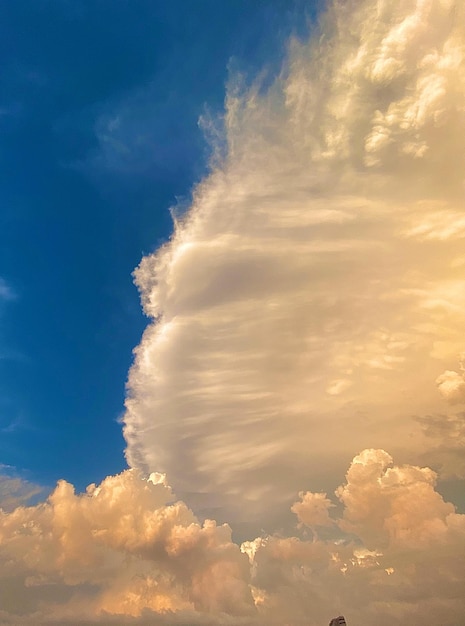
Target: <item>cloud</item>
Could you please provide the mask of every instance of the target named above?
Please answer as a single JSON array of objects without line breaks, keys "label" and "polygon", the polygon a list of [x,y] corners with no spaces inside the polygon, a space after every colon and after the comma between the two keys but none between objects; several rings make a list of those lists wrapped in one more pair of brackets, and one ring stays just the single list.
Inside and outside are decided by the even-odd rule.
[{"label": "cloud", "polygon": [[7,613],[32,613],[40,621],[42,607],[47,609],[42,617],[66,620],[74,616],[90,617],[106,613],[139,617],[144,610],[166,613],[181,611],[225,613],[239,617],[251,613],[253,603],[247,583],[247,560],[236,545],[231,543],[231,530],[210,520],[201,525],[184,503],[174,501],[170,488],[165,485],[163,476],[152,474],[146,481],[133,469],[106,479],[98,487],[90,484],[86,494],[76,495],[72,486],[61,480],[46,503],[31,507],[20,507],[9,513],[2,512],[0,520],[0,576],[16,588],[1,605]]},{"label": "cloud", "polygon": [[[0,513],[0,574],[1,604],[0,623],[11,624],[184,624],[262,626],[266,624],[313,625],[328,622],[333,612],[342,611],[350,623],[403,624],[414,616],[427,626],[439,623],[452,626],[464,611],[462,554],[465,546],[465,516],[457,514],[453,505],[444,501],[435,489],[435,474],[431,469],[408,465],[395,465],[386,451],[369,449],[354,457],[343,483],[336,492],[342,511],[324,494],[306,492],[292,508],[300,521],[311,526],[326,526],[327,537],[306,539],[304,530],[301,535],[265,535],[239,545],[232,541],[230,527],[208,520],[201,524],[185,503],[176,500],[163,475],[153,474],[147,479],[134,469],[107,478],[99,485],[90,485],[85,494],[76,494],[71,484],[61,481],[45,503]],[[336,511],[329,521],[328,509]]]},{"label": "cloud", "polygon": [[[95,140],[94,145],[83,158],[73,161],[69,165],[90,176],[97,185],[104,185],[109,191],[127,185],[136,190],[150,182],[174,180],[186,175],[202,148],[202,136],[195,122],[196,116],[195,110],[200,111],[203,105],[190,103],[170,85],[171,76],[169,69],[164,68],[165,80],[160,78],[130,91],[126,96],[108,103],[98,111],[94,111],[96,118],[93,130]],[[58,132],[66,131],[68,127],[76,125],[75,115],[63,120],[57,128]],[[160,84],[164,84],[164,89],[160,90]]]},{"label": "cloud", "polygon": [[432,447],[431,438],[425,436],[417,417],[441,413],[444,407],[434,382],[455,361],[465,328],[463,194],[464,164],[462,139],[465,128],[464,8],[461,2],[424,0],[356,1],[331,3],[308,43],[292,41],[281,74],[267,91],[257,84],[246,90],[233,75],[227,96],[220,164],[215,161],[210,175],[194,189],[192,208],[177,221],[171,241],[152,255],[144,257],[135,274],[145,312],[152,320],[135,352],[135,361],[129,375],[125,430],[128,463],[134,467],[167,472],[177,493],[200,513],[254,528],[272,531],[290,522],[282,516],[296,493],[306,488],[329,492],[336,486],[347,462],[362,448],[387,448],[404,461],[418,462]]},{"label": "cloud", "polygon": [[421,468],[412,466],[392,467],[392,458],[386,452],[378,450],[366,450],[355,458],[346,476],[347,484],[337,490],[338,496],[345,506],[344,515],[341,525],[343,529],[359,536],[370,549],[383,548],[387,545],[391,548],[417,548],[445,542],[449,533],[454,531],[455,522],[463,523],[465,516],[456,516],[454,506],[450,503],[445,503],[439,493],[434,490],[436,482],[436,474],[428,468]]},{"label": "cloud", "polygon": [[441,394],[449,403],[453,404],[464,403],[465,401],[465,380],[463,376],[454,371],[447,370],[437,378],[436,382]]},{"label": "cloud", "polygon": [[43,488],[17,476],[11,467],[0,464],[0,508],[4,511],[10,511],[19,506],[27,504],[34,496],[43,493]]},{"label": "cloud", "polygon": [[429,462],[439,469],[441,476],[445,479],[465,479],[465,413],[462,411],[455,413],[429,415],[418,418],[424,433],[431,443],[430,447],[424,456],[424,460]]},{"label": "cloud", "polygon": [[335,492],[345,508],[334,520],[344,534],[324,540],[304,541],[296,537],[271,537],[244,544],[243,548],[250,556],[252,567],[252,583],[257,604],[261,611],[270,610],[292,624],[320,624],[329,620],[331,611],[344,613],[349,623],[404,624],[411,620],[429,624],[444,622],[452,624],[464,613],[459,589],[463,581],[460,557],[465,536],[465,516],[457,514],[453,505],[444,501],[434,488],[436,476],[430,469],[410,465],[396,466],[386,451],[369,449],[362,452],[353,459],[346,476],[346,482]]},{"label": "cloud", "polygon": [[461,373],[451,370],[447,370],[437,378],[436,383],[440,393],[447,402],[451,404],[461,404],[465,403],[465,353],[461,354],[460,367]]},{"label": "cloud", "polygon": [[291,508],[292,512],[296,514],[300,523],[310,528],[314,528],[318,526],[330,526],[334,523],[329,514],[329,509],[335,505],[327,498],[326,493],[320,493],[302,492],[299,494],[301,501],[294,504]]},{"label": "cloud", "polygon": [[15,294],[11,287],[8,284],[4,279],[0,277],[0,301],[4,300],[5,301],[9,301],[15,299]]}]

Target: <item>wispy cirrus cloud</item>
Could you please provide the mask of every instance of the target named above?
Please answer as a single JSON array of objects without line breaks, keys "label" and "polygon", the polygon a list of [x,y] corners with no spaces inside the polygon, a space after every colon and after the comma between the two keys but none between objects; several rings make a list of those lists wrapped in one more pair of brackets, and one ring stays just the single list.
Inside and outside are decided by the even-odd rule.
[{"label": "wispy cirrus cloud", "polygon": [[1,277],[0,278],[0,301],[10,301],[15,299],[16,295],[12,288],[8,283],[6,280]]},{"label": "wispy cirrus cloud", "polygon": [[[168,180],[185,175],[186,171],[193,167],[192,161],[203,149],[202,136],[195,123],[196,117],[202,106],[198,103],[195,111],[188,108],[189,104],[182,101],[176,91],[165,89],[159,84],[165,82],[166,77],[159,78],[133,90],[123,97],[101,106],[93,112],[95,119],[93,130],[94,144],[81,159],[74,161],[70,165],[89,176],[98,184],[109,187],[109,180],[114,186],[123,185],[135,186],[145,181]],[[57,127],[57,133],[67,129],[75,123],[72,118],[63,121]],[[204,170],[199,165],[199,172]]]},{"label": "wispy cirrus cloud", "polygon": [[30,482],[18,476],[14,469],[6,465],[0,464],[0,509],[6,512],[10,512],[16,508],[30,503],[31,499],[43,492],[43,488]]}]

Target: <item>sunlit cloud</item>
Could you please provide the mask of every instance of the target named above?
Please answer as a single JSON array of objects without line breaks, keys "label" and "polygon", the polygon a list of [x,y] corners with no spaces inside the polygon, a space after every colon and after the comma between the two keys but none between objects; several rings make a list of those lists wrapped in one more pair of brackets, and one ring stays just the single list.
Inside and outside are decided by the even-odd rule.
[{"label": "sunlit cloud", "polygon": [[[197,510],[221,515],[221,519],[273,530],[288,522],[280,516],[297,492],[312,485],[334,490],[346,465],[362,447],[387,448],[404,462],[420,462],[434,447],[418,418],[449,413],[464,399],[462,374],[454,370],[463,345],[465,323],[463,190],[465,169],[462,139],[465,128],[464,7],[458,1],[333,2],[307,43],[292,41],[281,74],[266,92],[257,84],[245,90],[241,78],[232,76],[227,96],[223,138],[210,175],[195,190],[192,208],[177,221],[171,242],[143,260],[135,273],[145,311],[153,320],[140,343],[129,377],[125,431],[128,461],[133,467],[167,472],[176,491]],[[451,455],[448,473],[462,472]]]},{"label": "sunlit cloud", "polygon": [[[232,541],[230,527],[207,520],[202,524],[184,502],[176,500],[163,475],[153,474],[146,480],[135,469],[107,478],[99,485],[90,485],[85,494],[76,495],[71,484],[61,481],[45,503],[0,513],[0,580],[7,592],[2,601],[4,623],[70,623],[177,624],[319,624],[328,622],[332,612],[343,611],[351,623],[401,624],[414,615],[425,624],[450,623],[464,611],[462,554],[465,546],[465,515],[457,514],[453,505],[444,501],[435,488],[436,474],[430,469],[408,465],[396,466],[386,451],[370,449],[354,457],[343,484],[336,490],[336,497],[306,491],[292,507],[301,530],[294,536],[265,535],[238,545]],[[321,532],[307,537],[305,527]]]}]

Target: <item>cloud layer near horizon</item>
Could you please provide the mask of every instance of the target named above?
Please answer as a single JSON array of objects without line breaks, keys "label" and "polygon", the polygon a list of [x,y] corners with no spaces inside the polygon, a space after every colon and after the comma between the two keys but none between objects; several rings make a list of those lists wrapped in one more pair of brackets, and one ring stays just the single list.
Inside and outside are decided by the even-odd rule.
[{"label": "cloud layer near horizon", "polygon": [[[225,117],[225,143],[209,177],[196,188],[191,209],[178,222],[171,242],[143,260],[135,274],[146,313],[153,319],[141,340],[129,378],[125,432],[129,465],[149,471],[166,471],[177,493],[195,508],[232,522],[252,522],[271,531],[284,522],[279,512],[305,484],[334,489],[351,457],[364,447],[384,447],[403,461],[420,462],[435,449],[436,468],[445,476],[464,476],[463,438],[450,437],[450,424],[461,433],[465,395],[462,373],[455,371],[464,345],[465,318],[464,257],[465,217],[463,213],[465,105],[465,9],[462,2],[450,0],[351,1],[333,3],[307,44],[293,41],[282,73],[264,94],[259,85],[242,90],[239,77],[231,78]],[[440,421],[445,431],[430,427]]]},{"label": "cloud layer near horizon", "polygon": [[46,502],[32,507],[19,507],[9,513],[0,511],[0,624],[164,624],[260,626],[267,624],[324,625],[338,611],[344,612],[350,624],[375,623],[380,626],[413,622],[427,626],[456,624],[465,611],[463,595],[463,552],[465,548],[465,515],[461,515],[435,491],[435,473],[430,469],[407,465],[395,466],[386,451],[369,449],[356,456],[336,494],[342,509],[336,512],[335,499],[323,493],[302,492],[293,507],[300,530],[294,529],[296,536],[264,536],[238,545],[232,541],[230,527],[207,520],[202,524],[182,501],[175,501],[162,475],[154,474],[145,480],[135,469],[105,479],[99,486],[91,485],[85,494],[76,495],[71,485],[62,480]]}]

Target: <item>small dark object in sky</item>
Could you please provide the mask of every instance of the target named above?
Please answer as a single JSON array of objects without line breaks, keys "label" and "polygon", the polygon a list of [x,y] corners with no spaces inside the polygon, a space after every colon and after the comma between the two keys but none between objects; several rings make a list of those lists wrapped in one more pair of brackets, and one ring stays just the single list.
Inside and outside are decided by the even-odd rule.
[{"label": "small dark object in sky", "polygon": [[332,619],[329,625],[330,626],[347,626],[346,623],[345,619],[342,615],[338,617]]}]

